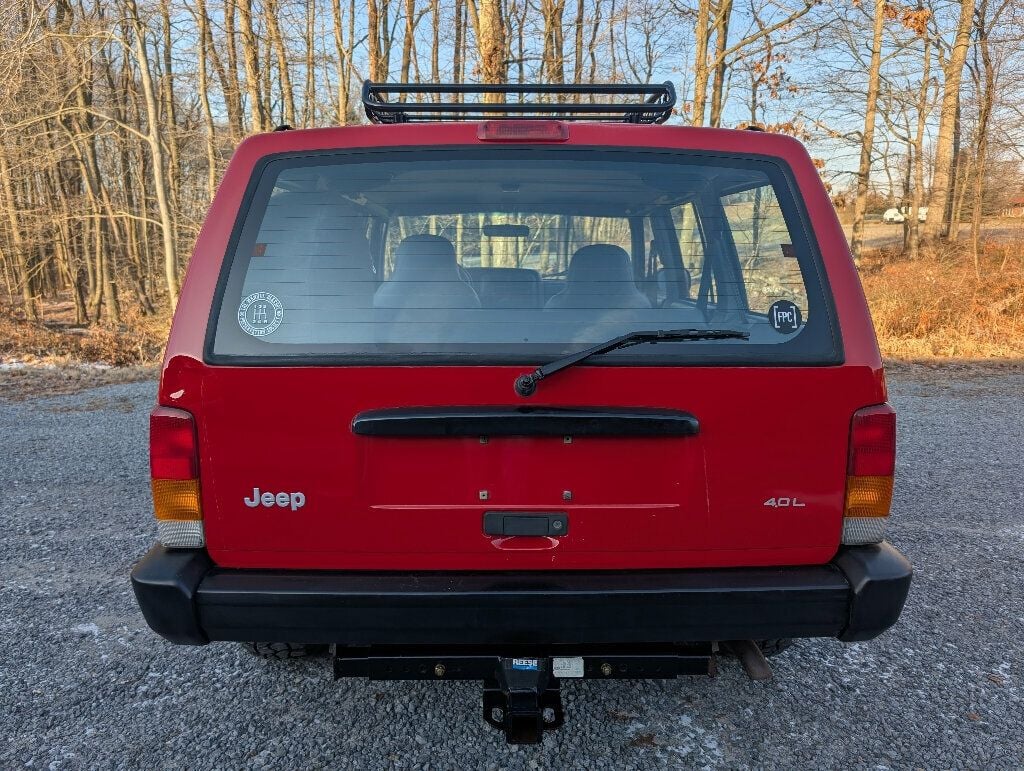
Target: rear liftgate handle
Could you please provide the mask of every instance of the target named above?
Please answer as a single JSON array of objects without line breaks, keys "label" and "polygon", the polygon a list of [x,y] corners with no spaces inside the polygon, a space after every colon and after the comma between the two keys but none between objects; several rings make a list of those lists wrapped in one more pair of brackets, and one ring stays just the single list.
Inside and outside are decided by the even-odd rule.
[{"label": "rear liftgate handle", "polygon": [[538,744],[544,731],[558,728],[565,722],[558,679],[551,674],[551,658],[502,658],[499,662],[496,679],[485,683],[483,698],[483,715],[486,722],[505,733],[508,744]]}]

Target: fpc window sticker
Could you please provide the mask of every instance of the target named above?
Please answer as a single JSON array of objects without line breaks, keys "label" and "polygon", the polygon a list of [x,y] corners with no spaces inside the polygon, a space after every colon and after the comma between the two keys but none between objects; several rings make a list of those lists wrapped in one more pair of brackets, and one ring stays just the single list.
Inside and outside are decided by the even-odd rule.
[{"label": "fpc window sticker", "polygon": [[784,334],[792,334],[800,328],[802,321],[802,315],[799,307],[789,300],[778,300],[768,308],[768,320],[775,331]]},{"label": "fpc window sticker", "polygon": [[267,292],[256,292],[245,297],[240,304],[238,311],[238,322],[243,331],[254,337],[262,337],[270,335],[280,327],[284,316],[284,308],[282,303],[274,294]]}]

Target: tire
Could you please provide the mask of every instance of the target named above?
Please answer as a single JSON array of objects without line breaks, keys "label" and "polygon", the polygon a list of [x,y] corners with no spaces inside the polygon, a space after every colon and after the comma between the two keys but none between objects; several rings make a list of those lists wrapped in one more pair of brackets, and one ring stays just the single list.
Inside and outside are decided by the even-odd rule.
[{"label": "tire", "polygon": [[327,651],[328,645],[316,644],[284,643],[274,642],[245,642],[241,644],[246,651],[259,658],[284,660],[309,657],[319,655]]},{"label": "tire", "polygon": [[779,639],[763,640],[757,641],[760,648],[763,654],[766,658],[771,658],[783,652],[794,644],[794,640],[789,638],[781,638]]}]

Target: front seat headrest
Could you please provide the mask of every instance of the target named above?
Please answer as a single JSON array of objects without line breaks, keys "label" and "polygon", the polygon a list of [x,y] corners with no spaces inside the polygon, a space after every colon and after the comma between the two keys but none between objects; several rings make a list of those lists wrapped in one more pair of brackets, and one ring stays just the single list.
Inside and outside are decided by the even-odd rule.
[{"label": "front seat headrest", "polygon": [[456,255],[453,244],[444,237],[428,234],[417,234],[404,238],[396,249],[395,255],[394,274],[411,270],[431,270],[435,271],[444,270],[457,271]]},{"label": "front seat headrest", "polygon": [[651,308],[649,298],[637,289],[630,258],[625,250],[613,244],[592,244],[579,249],[574,253],[570,262],[565,289],[550,299],[545,305],[545,309],[589,309],[596,314],[600,309]]},{"label": "front seat headrest", "polygon": [[625,250],[618,246],[610,244],[595,244],[579,248],[571,259],[568,276],[570,284],[578,282],[622,282],[630,288],[634,287],[631,262],[629,256]]}]

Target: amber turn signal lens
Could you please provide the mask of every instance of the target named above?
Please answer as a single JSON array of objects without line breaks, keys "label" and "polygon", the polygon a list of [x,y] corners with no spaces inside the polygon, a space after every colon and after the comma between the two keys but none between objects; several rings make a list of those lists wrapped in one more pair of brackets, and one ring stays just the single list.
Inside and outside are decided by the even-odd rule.
[{"label": "amber turn signal lens", "polygon": [[844,516],[857,518],[876,517],[888,517],[890,512],[893,490],[893,476],[848,476],[847,481],[847,490]]},{"label": "amber turn signal lens", "polygon": [[202,514],[199,493],[199,482],[195,479],[178,480],[174,479],[152,479],[152,490],[156,520],[164,520],[193,521],[202,519]]}]

